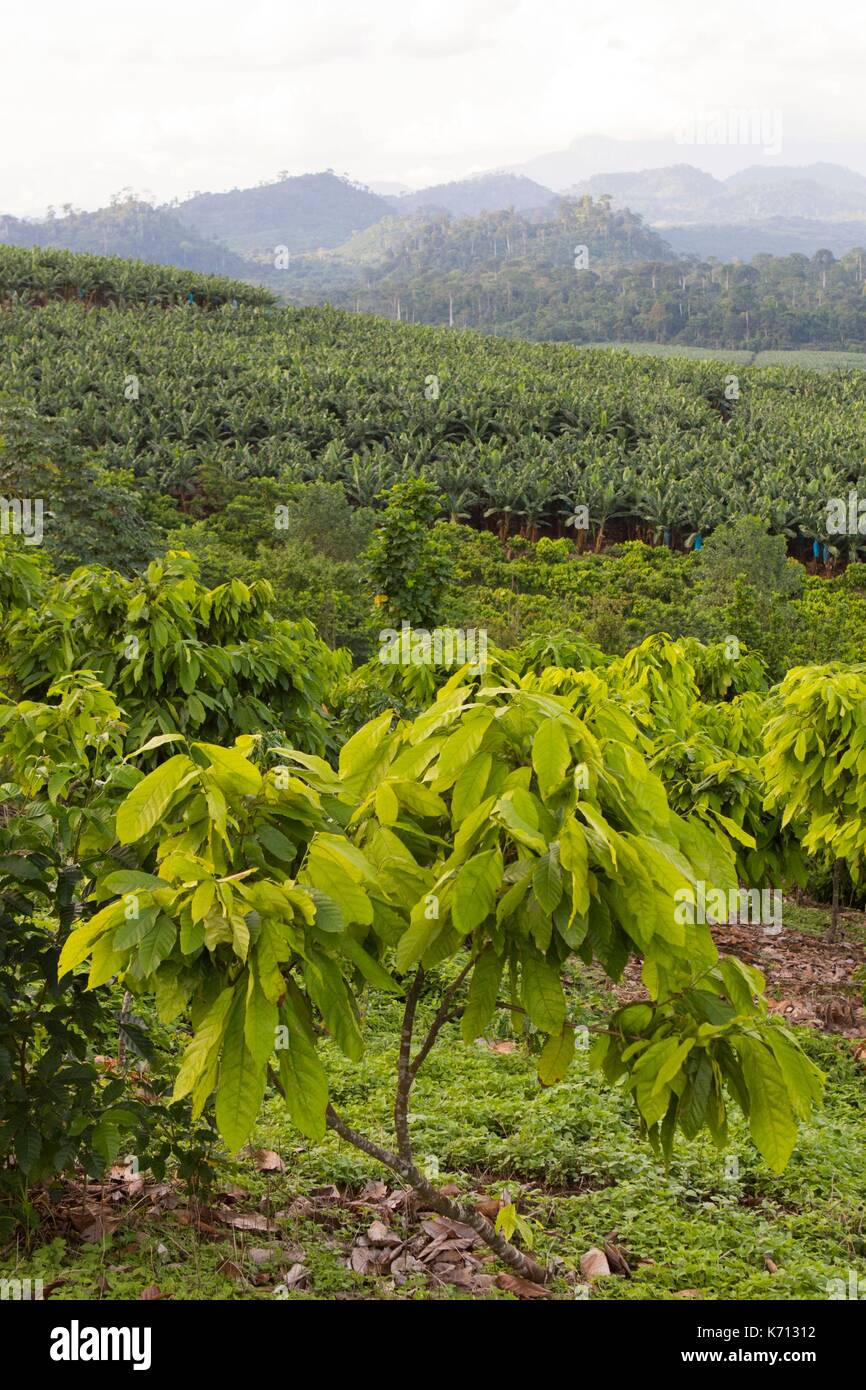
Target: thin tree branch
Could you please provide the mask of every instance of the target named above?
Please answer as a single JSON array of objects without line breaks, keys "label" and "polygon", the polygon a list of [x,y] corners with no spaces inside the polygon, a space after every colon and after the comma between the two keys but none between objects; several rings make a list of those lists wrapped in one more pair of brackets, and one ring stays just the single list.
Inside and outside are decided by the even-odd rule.
[{"label": "thin tree branch", "polygon": [[482,952],[478,952],[469,960],[464,968],[444,993],[438,1010],[433,1020],[429,1030],[410,1067],[410,1077],[413,1082],[418,1071],[432,1048],[441,1029],[451,1016],[451,1003],[454,996],[463,983]]},{"label": "thin tree branch", "polygon": [[464,1206],[444,1196],[411,1162],[407,1163],[397,1154],[391,1153],[347,1125],[330,1104],[327,1111],[327,1125],[340,1137],[404,1178],[431,1209],[447,1219],[458,1221],[474,1230],[504,1262],[522,1277],[541,1284],[546,1282],[549,1273],[529,1256],[525,1255],[502,1236],[489,1221],[473,1208]]},{"label": "thin tree branch", "polygon": [[410,1062],[414,1023],[424,975],[423,967],[419,965],[406,997],[401,1032],[394,1110],[394,1122],[399,1154],[404,1162],[412,1164],[412,1151],[408,1119],[409,1098],[414,1075]]},{"label": "thin tree branch", "polygon": [[[461,1205],[444,1196],[416,1167],[413,1162],[405,1160],[349,1126],[329,1103],[326,1114],[326,1125],[341,1138],[403,1178],[425,1202],[429,1208],[445,1218],[463,1223],[475,1231],[501,1259],[522,1277],[541,1284],[546,1282],[549,1272],[529,1256],[525,1255],[502,1236],[491,1223],[473,1208]],[[270,1063],[267,1076],[277,1092],[285,1099],[285,1089]]]}]

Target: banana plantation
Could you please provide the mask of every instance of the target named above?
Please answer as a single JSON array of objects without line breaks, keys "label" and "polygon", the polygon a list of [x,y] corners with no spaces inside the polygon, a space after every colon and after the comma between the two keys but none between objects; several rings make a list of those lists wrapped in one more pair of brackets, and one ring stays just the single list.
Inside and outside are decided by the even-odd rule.
[{"label": "banana plantation", "polygon": [[[732,369],[719,363],[636,358],[606,350],[573,351],[561,345],[502,342],[465,332],[406,326],[333,310],[276,308],[264,291],[134,263],[3,248],[0,257],[3,404],[38,419],[69,466],[96,459],[112,476],[128,476],[149,493],[171,498],[183,514],[206,515],[224,480],[253,477],[339,482],[353,505],[376,507],[382,491],[406,476],[427,476],[439,491],[443,516],[508,536],[574,536],[579,548],[599,549],[610,539],[638,539],[682,549],[736,516],[758,516],[803,559],[818,540],[834,558],[855,559],[862,538],[830,534],[828,502],[866,489],[862,450],[866,387],[858,371],[819,374],[792,368]],[[82,315],[69,299],[96,302],[114,303],[117,311]],[[132,315],[121,310],[133,300],[142,306]],[[29,306],[49,299],[37,316]]]}]

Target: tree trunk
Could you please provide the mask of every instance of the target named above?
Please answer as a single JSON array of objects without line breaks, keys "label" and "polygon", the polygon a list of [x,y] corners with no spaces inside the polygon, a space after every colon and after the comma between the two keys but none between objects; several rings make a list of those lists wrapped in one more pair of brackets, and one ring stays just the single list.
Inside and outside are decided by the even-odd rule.
[{"label": "tree trunk", "polygon": [[429,1207],[445,1218],[461,1222],[475,1230],[497,1255],[521,1277],[543,1285],[547,1280],[548,1272],[530,1257],[525,1255],[497,1232],[492,1224],[472,1207],[466,1207],[446,1197],[425,1178],[412,1163],[406,1163],[396,1154],[390,1153],[348,1126],[330,1105],[327,1114],[327,1126],[346,1141],[380,1162],[405,1179]]},{"label": "tree trunk", "polygon": [[[400,1041],[394,1109],[394,1124],[398,1147],[397,1154],[385,1149],[345,1123],[331,1104],[327,1107],[326,1118],[327,1126],[347,1142],[383,1164],[405,1180],[429,1208],[448,1219],[460,1222],[472,1228],[501,1259],[523,1278],[542,1284],[547,1281],[548,1271],[505,1239],[490,1222],[472,1207],[462,1205],[448,1198],[421,1173],[414,1162],[409,1127],[409,1109],[411,1090],[419,1070],[434,1045],[443,1026],[461,1013],[462,1009],[452,1010],[455,996],[478,959],[474,955],[445,992],[427,1033],[413,1059],[411,1055],[416,1014],[424,977],[423,967],[418,967],[406,996]],[[280,1079],[269,1066],[269,1079],[281,1095],[286,1096]]]},{"label": "tree trunk", "polygon": [[832,942],[836,941],[838,932],[838,917],[840,884],[842,861],[837,859],[833,865],[832,882],[832,894],[831,923],[828,940]]},{"label": "tree trunk", "polygon": [[126,1058],[126,1049],[125,1028],[130,1016],[130,1009],[132,998],[130,990],[125,990],[118,1019],[118,1066],[123,1069]]}]

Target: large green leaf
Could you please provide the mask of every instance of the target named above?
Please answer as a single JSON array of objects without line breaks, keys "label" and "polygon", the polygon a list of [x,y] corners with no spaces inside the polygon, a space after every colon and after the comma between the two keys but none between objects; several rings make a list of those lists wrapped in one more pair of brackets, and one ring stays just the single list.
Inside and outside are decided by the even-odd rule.
[{"label": "large green leaf", "polygon": [[320,952],[316,952],[308,961],[305,971],[308,992],[320,1010],[327,1026],[338,1046],[351,1061],[359,1061],[365,1050],[345,980],[335,962]]},{"label": "large green leaf", "polygon": [[756,1146],[774,1172],[780,1172],[784,1169],[796,1143],[797,1131],[788,1090],[781,1069],[774,1055],[761,1041],[739,1034],[733,1042],[740,1057],[750,1101],[749,1128]]},{"label": "large green leaf", "polygon": [[274,1049],[278,1012],[276,1004],[267,998],[255,974],[251,972],[248,985],[244,1026],[244,1035],[248,1049],[257,1063],[262,1064],[267,1062]]},{"label": "large green leaf", "polygon": [[541,723],[533,738],[531,754],[533,767],[536,773],[540,792],[545,801],[563,784],[571,759],[571,752],[566,734],[561,720],[551,717]]},{"label": "large green leaf", "polygon": [[493,717],[491,710],[474,711],[471,718],[467,718],[447,739],[441,751],[436,768],[437,787],[445,788],[452,784],[460,775],[467,764],[473,760],[481,747]]},{"label": "large green leaf", "polygon": [[326,1074],[315,1047],[290,1007],[285,1006],[281,1014],[285,1029],[279,1053],[279,1071],[288,1109],[293,1121],[300,1131],[311,1139],[318,1140],[324,1137],[326,1130],[326,1113],[328,1101],[328,1086]]},{"label": "large green leaf", "polygon": [[[222,990],[200,1021],[193,1038],[186,1048],[175,1082],[172,1099],[176,1101],[191,1093],[213,1065],[217,1053],[225,1031],[229,1012],[235,992],[234,987],[230,986]],[[217,1069],[213,1066],[214,1080]]]},{"label": "large green leaf", "polygon": [[178,754],[166,761],[136,785],[118,809],[116,820],[116,832],[121,844],[132,843],[148,833],[164,816],[174,795],[186,778],[198,772],[188,755]]},{"label": "large green leaf", "polygon": [[221,789],[226,792],[244,795],[255,795],[262,787],[262,778],[260,772],[244,755],[239,748],[226,748],[209,743],[197,742],[191,746],[202,751],[210,762]]},{"label": "large green leaf", "polygon": [[550,1036],[541,1052],[538,1063],[538,1075],[543,1084],[550,1086],[563,1079],[573,1058],[575,1047],[575,1037],[573,1028],[566,1026],[561,1033]]},{"label": "large green leaf", "polygon": [[559,846],[554,842],[545,854],[538,859],[532,877],[533,889],[538,902],[545,913],[552,914],[560,903],[563,893],[563,886],[559,855]]},{"label": "large green leaf", "polygon": [[152,974],[163,960],[171,953],[177,936],[177,929],[169,918],[161,914],[149,925],[141,937],[134,963],[133,973],[144,977]]},{"label": "large green leaf", "polygon": [[487,947],[474,966],[469,988],[467,1002],[461,1020],[461,1033],[465,1042],[470,1045],[484,1030],[494,1013],[498,995],[504,962],[491,947]]},{"label": "large green leaf", "polygon": [[216,1118],[218,1130],[232,1152],[237,1152],[248,1139],[254,1127],[263,1100],[266,1077],[265,1063],[256,1061],[248,1047],[245,1037],[246,992],[239,989],[234,998],[225,1033],[220,1061],[216,1101]]},{"label": "large green leaf", "polygon": [[501,852],[496,848],[476,855],[460,867],[454,885],[452,907],[452,920],[457,930],[464,935],[469,934],[493,912],[497,893],[503,879],[503,861]]},{"label": "large green leaf", "polygon": [[543,1032],[556,1035],[561,1031],[566,1015],[566,1003],[558,971],[541,956],[530,954],[522,957],[522,992],[523,1002],[532,1023]]}]

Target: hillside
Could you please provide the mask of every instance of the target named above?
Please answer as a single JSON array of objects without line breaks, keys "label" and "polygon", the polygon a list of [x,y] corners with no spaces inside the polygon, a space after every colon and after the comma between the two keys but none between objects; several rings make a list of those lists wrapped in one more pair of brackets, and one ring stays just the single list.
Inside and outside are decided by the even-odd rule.
[{"label": "hillside", "polygon": [[405,194],[393,200],[394,211],[399,215],[421,211],[444,211],[456,217],[473,217],[485,212],[512,209],[517,212],[541,209],[556,203],[558,197],[551,190],[528,178],[506,173],[495,173],[426,188],[416,192]]},{"label": "hillside", "polygon": [[273,295],[265,289],[222,277],[127,258],[89,255],[52,248],[16,248],[0,245],[0,298],[6,304],[39,305],[59,299],[83,302],[87,306],[115,303],[121,306],[162,307],[184,304],[211,307],[223,305],[267,307],[274,303]]},{"label": "hillside", "polygon": [[370,229],[327,257],[298,258],[280,284],[291,299],[309,303],[323,300],[427,323],[445,323],[501,331],[507,326],[530,337],[544,337],[555,306],[569,304],[594,284],[596,268],[650,260],[662,262],[673,258],[665,243],[638,218],[586,200],[559,200],[553,213],[529,217],[512,212],[490,212],[473,219],[417,215],[407,223],[394,219]]},{"label": "hillside", "polygon": [[242,257],[189,229],[172,209],[155,207],[134,198],[127,198],[95,212],[75,212],[37,222],[0,215],[0,243],[21,247],[49,247],[104,256],[114,256],[240,279],[251,278],[251,266]]},{"label": "hillside", "polygon": [[811,258],[820,252],[828,251],[837,257],[843,257],[866,242],[866,221],[828,221],[782,216],[775,216],[744,223],[693,222],[666,225],[660,230],[673,250],[680,255],[705,261],[712,259],[728,262],[749,261],[760,254],[783,258],[798,255]]},{"label": "hillside", "polygon": [[793,180],[806,180],[827,189],[861,196],[866,194],[866,176],[842,165],[823,161],[801,166],[783,165],[751,165],[729,176],[724,182],[729,189],[761,183],[765,185],[780,182],[787,183]]},{"label": "hillside", "polygon": [[568,196],[579,197],[588,195],[597,199],[607,194],[616,206],[627,206],[651,222],[673,222],[689,220],[699,213],[710,210],[724,194],[725,185],[710,175],[685,162],[665,168],[623,173],[600,173],[573,185],[568,191]]},{"label": "hillside", "polygon": [[286,246],[290,252],[337,246],[353,234],[392,212],[389,202],[365,188],[328,172],[283,178],[260,186],[219,193],[201,193],[177,205],[176,212],[181,222],[201,236],[215,239],[243,255],[272,260],[277,246]]},{"label": "hillside", "polygon": [[824,162],[805,166],[750,166],[721,181],[687,163],[635,172],[596,174],[569,189],[571,196],[610,196],[614,205],[637,212],[681,254],[724,260],[749,260],[757,254],[789,255],[799,253],[811,256],[824,248],[840,256],[866,241],[866,178],[849,169]]},{"label": "hillside", "polygon": [[[424,218],[420,213],[409,225],[396,218],[371,228],[327,257],[298,258],[280,281],[280,291],[296,303],[328,302],[397,319],[480,329],[513,337],[575,342],[656,342],[758,351],[774,348],[861,349],[866,343],[862,242],[838,259],[828,250],[782,257],[763,254],[764,242],[758,231],[740,230],[749,263],[719,263],[711,253],[683,260],[638,217],[586,199],[561,201],[555,218],[531,221],[512,214],[489,214],[477,219]],[[699,250],[717,245],[713,227],[697,230],[692,243]],[[587,266],[575,268],[575,249],[582,244],[588,248]],[[678,250],[689,229],[679,229]]]},{"label": "hillside", "polygon": [[754,165],[722,181],[686,163],[669,167],[628,173],[598,173],[569,189],[570,196],[589,195],[596,198],[608,193],[617,206],[627,206],[658,227],[696,222],[724,225],[781,217],[820,220],[866,219],[866,179],[850,170],[830,165],[769,168]]},{"label": "hillside", "polygon": [[[564,345],[508,342],[445,329],[415,328],[329,309],[258,311],[253,306],[194,316],[153,311],[104,314],[59,301],[35,311],[9,302],[1,319],[5,345],[0,373],[3,400],[60,430],[60,455],[74,474],[85,460],[99,460],[109,471],[129,469],[148,491],[156,489],[202,515],[221,507],[231,479],[288,475],[340,484],[357,504],[370,505],[382,489],[409,473],[429,473],[457,510],[487,528],[535,507],[536,526],[553,527],[567,497],[645,525],[663,525],[678,537],[712,529],[729,515],[760,515],[776,530],[806,538],[821,528],[823,498],[844,495],[861,477],[866,376],[743,368],[735,401],[724,397],[725,369],[718,364],[651,360],[608,351],[577,352]],[[48,284],[55,268],[52,252],[28,270],[23,253],[0,249],[0,274],[9,285],[41,269]],[[131,364],[143,386],[133,408],[125,397],[119,364]],[[439,382],[439,396],[427,399],[424,386],[432,372]],[[52,293],[65,298],[69,271]],[[260,517],[265,537],[273,519]],[[837,272],[856,276],[856,265]]]}]

